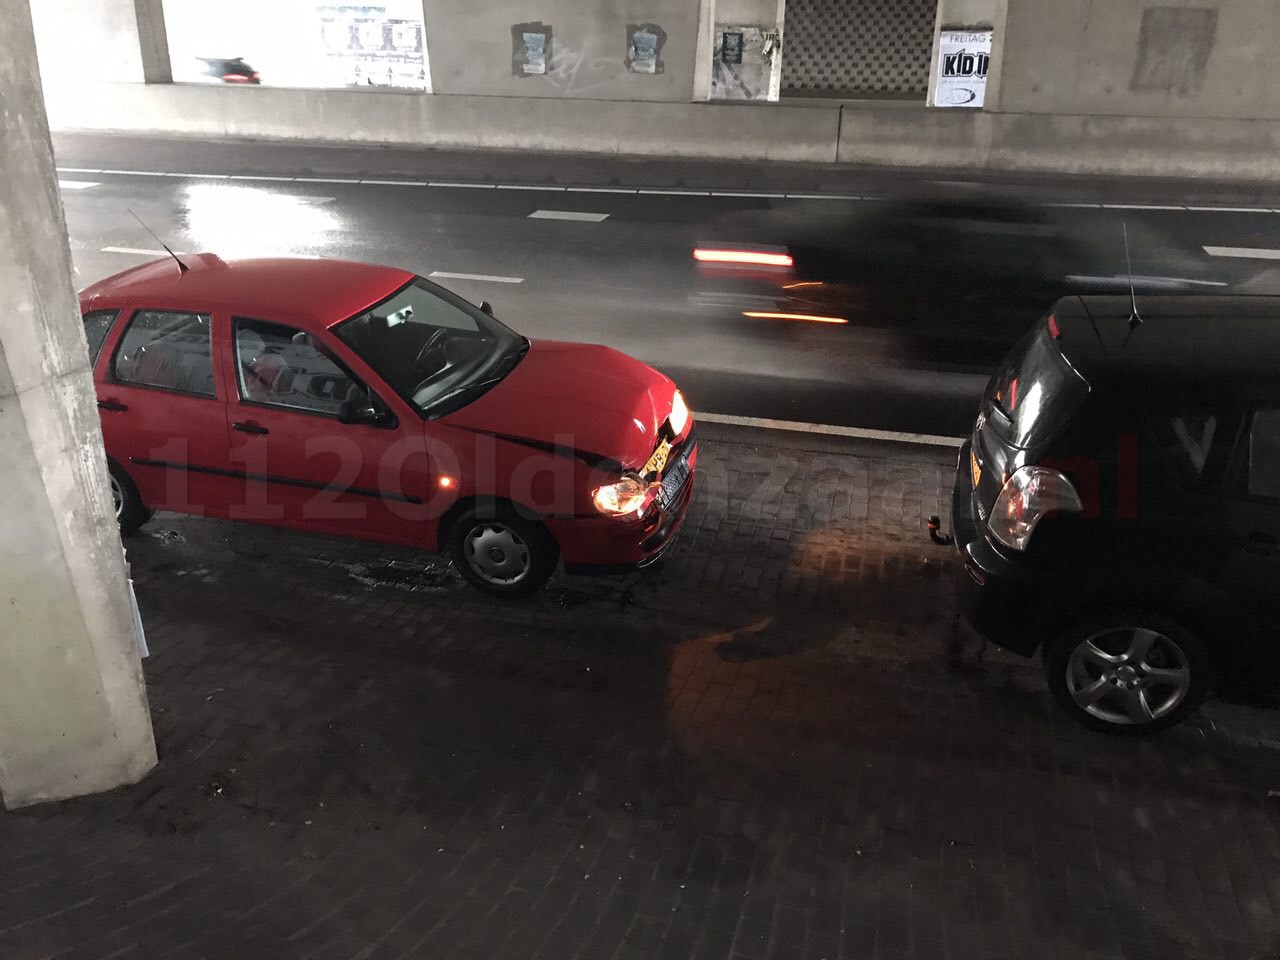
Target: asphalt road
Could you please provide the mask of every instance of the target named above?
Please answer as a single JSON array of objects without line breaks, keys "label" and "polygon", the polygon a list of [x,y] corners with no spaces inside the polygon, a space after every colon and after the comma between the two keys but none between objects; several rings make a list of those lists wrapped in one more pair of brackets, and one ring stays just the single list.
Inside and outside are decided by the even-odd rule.
[{"label": "asphalt road", "polygon": [[[959,328],[925,345],[892,324],[859,321],[840,327],[792,322],[750,320],[710,304],[689,252],[726,215],[745,223],[779,209],[824,212],[844,206],[852,217],[903,185],[901,175],[804,168],[692,165],[299,146],[63,136],[55,144],[75,266],[80,286],[153,257],[160,246],[133,215],[178,251],[212,251],[226,258],[292,255],[347,258],[394,264],[432,277],[473,301],[490,300],[500,318],[528,336],[601,342],[634,354],[677,378],[697,410],[719,414],[943,435],[965,434],[986,377],[1006,345]],[[1212,275],[1236,290],[1280,293],[1280,200],[1198,185],[1041,181],[1019,177],[1007,189],[1032,202],[1050,204],[1078,227],[1118,237],[1122,220],[1210,263]],[[1245,248],[1245,255],[1211,256],[1204,248]]]}]

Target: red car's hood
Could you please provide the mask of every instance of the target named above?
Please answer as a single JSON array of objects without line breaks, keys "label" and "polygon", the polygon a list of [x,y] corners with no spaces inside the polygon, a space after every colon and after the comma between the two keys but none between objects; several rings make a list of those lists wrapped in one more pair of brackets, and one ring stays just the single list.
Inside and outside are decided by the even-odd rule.
[{"label": "red car's hood", "polygon": [[675,387],[671,380],[654,369],[618,351],[598,345],[543,340],[533,341],[526,356],[502,382],[467,406],[441,419],[442,424],[543,443],[571,447],[580,453],[612,459],[631,469],[642,466],[657,445],[657,430],[671,413]]}]

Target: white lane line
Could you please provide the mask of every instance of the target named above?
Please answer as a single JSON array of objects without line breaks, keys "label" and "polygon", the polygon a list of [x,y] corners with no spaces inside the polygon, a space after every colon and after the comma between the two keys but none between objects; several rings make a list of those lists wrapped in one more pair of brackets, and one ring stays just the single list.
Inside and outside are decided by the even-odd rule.
[{"label": "white lane line", "polygon": [[539,209],[528,215],[528,219],[536,219],[600,223],[609,217],[608,213],[582,212]]},{"label": "white lane line", "polygon": [[1104,209],[1127,210],[1171,211],[1185,211],[1185,207],[1178,205],[1127,204],[1105,203],[1101,204]]},{"label": "white lane line", "polygon": [[694,417],[708,423],[752,427],[762,429],[785,431],[902,443],[958,448],[965,442],[963,438],[951,437],[812,423],[695,412]]},{"label": "white lane line", "polygon": [[85,181],[63,180],[58,181],[60,189],[67,190],[76,190],[92,188],[101,185],[97,182]]},{"label": "white lane line", "polygon": [[[816,200],[864,201],[887,199],[882,197],[833,193],[727,191],[622,187],[560,186],[529,184],[502,184],[455,181],[429,181],[216,174],[91,168],[58,167],[56,172],[74,174],[103,174],[201,179],[222,179],[255,181],[333,183],[357,185],[412,186],[523,191],[686,196],[707,196],[723,198],[752,198]],[[1205,205],[1171,205],[1082,202],[1045,202],[1040,206],[1058,208],[1209,212],[1253,214],[1280,213],[1280,209]]]},{"label": "white lane line", "polygon": [[1209,256],[1228,258],[1269,260],[1280,260],[1280,249],[1235,247],[1225,246],[1214,246],[1206,245],[1202,247]]},{"label": "white lane line", "polygon": [[101,248],[101,252],[112,253],[135,255],[160,256],[167,256],[167,252],[162,249],[155,249],[128,247],[109,246]]},{"label": "white lane line", "polygon": [[429,279],[449,279],[516,284],[522,283],[524,278],[449,272],[443,271],[435,271],[428,275]]}]

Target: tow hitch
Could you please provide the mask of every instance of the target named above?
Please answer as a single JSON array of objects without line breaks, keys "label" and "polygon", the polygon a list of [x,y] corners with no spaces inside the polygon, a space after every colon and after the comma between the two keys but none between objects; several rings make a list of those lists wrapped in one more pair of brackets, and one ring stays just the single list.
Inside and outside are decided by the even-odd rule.
[{"label": "tow hitch", "polygon": [[928,533],[933,543],[940,546],[950,546],[954,545],[954,537],[941,533],[941,519],[936,515],[931,515],[927,521]]}]

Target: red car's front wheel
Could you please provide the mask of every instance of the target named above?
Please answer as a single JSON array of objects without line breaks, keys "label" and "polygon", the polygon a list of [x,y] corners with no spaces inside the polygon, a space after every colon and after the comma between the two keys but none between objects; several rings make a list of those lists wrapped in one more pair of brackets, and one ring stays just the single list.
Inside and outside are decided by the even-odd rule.
[{"label": "red car's front wheel", "polygon": [[530,593],[543,586],[554,570],[558,559],[558,550],[554,540],[541,524],[519,516],[509,508],[498,506],[481,510],[473,508],[457,518],[452,527],[449,551],[454,564],[465,579],[477,588],[496,595],[518,595]]}]

